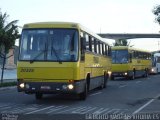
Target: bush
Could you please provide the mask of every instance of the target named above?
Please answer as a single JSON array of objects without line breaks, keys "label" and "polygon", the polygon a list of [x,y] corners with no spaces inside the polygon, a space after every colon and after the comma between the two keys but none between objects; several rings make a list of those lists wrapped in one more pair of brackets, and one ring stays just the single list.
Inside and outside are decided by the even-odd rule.
[{"label": "bush", "polygon": [[17,82],[5,82],[7,83],[2,83],[0,84],[0,88],[3,87],[13,86],[17,85]]}]

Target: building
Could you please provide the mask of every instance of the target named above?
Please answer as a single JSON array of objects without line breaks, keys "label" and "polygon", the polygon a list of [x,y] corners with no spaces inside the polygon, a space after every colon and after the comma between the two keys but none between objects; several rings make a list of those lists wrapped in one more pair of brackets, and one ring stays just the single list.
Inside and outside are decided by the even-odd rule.
[{"label": "building", "polygon": [[[6,55],[8,56],[12,56],[10,57],[6,60],[5,67],[6,68],[16,68],[18,57],[18,46],[14,46],[14,48],[10,49],[8,54]],[[2,68],[3,60],[4,59],[0,57],[0,68]]]}]

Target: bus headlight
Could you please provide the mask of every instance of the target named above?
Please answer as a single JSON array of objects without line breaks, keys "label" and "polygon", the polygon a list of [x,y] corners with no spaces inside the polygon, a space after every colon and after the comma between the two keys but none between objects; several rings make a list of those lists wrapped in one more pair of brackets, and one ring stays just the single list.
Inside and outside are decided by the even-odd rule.
[{"label": "bus headlight", "polygon": [[127,75],[127,72],[125,72],[124,75]]},{"label": "bus headlight", "polygon": [[25,86],[24,82],[23,84],[22,82],[19,86],[21,86],[19,87],[23,89]]},{"label": "bus headlight", "polygon": [[68,87],[68,89],[72,90],[74,88],[73,84],[69,84]]},{"label": "bus headlight", "polygon": [[110,76],[112,72],[110,71],[108,71],[108,73]]},{"label": "bus headlight", "polygon": [[152,67],[151,71],[154,72],[154,69]]}]

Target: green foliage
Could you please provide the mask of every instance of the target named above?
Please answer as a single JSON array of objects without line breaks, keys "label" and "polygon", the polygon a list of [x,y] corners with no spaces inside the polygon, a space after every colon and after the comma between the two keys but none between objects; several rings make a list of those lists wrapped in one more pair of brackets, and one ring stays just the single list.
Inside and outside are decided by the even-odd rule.
[{"label": "green foliage", "polygon": [[155,8],[154,6],[153,13],[156,17],[155,19],[160,25],[160,5],[157,5]]},{"label": "green foliage", "polygon": [[17,85],[17,82],[4,82],[6,83],[1,83],[0,85],[0,89],[2,87],[15,86]]},{"label": "green foliage", "polygon": [[[4,54],[8,53],[9,49],[10,49],[14,46],[15,42],[15,40],[19,38],[18,30],[18,26],[15,24],[19,21],[17,20],[15,20],[8,23],[7,20],[7,18],[10,16],[6,14],[8,13],[4,13],[4,15],[0,10],[0,53],[2,58],[4,55]],[[3,51],[4,53],[1,52]]]},{"label": "green foliage", "polygon": [[3,83],[3,79],[4,67],[6,59],[10,57],[11,56],[7,57],[6,58],[6,54],[10,51],[8,50],[11,49],[15,44],[15,40],[19,38],[18,30],[18,26],[15,24],[19,21],[18,20],[14,20],[14,21],[9,22],[8,23],[7,18],[10,16],[6,14],[8,13],[4,13],[4,15],[1,11],[1,8],[0,10],[0,56],[3,60],[2,72],[1,77],[1,84]]}]

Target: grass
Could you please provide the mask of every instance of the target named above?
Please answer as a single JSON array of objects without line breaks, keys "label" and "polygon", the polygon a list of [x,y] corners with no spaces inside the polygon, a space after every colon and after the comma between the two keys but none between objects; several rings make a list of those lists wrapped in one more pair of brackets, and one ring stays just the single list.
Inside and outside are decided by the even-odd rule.
[{"label": "grass", "polygon": [[6,82],[4,83],[0,83],[0,88],[3,87],[13,86],[17,85],[17,82]]}]

